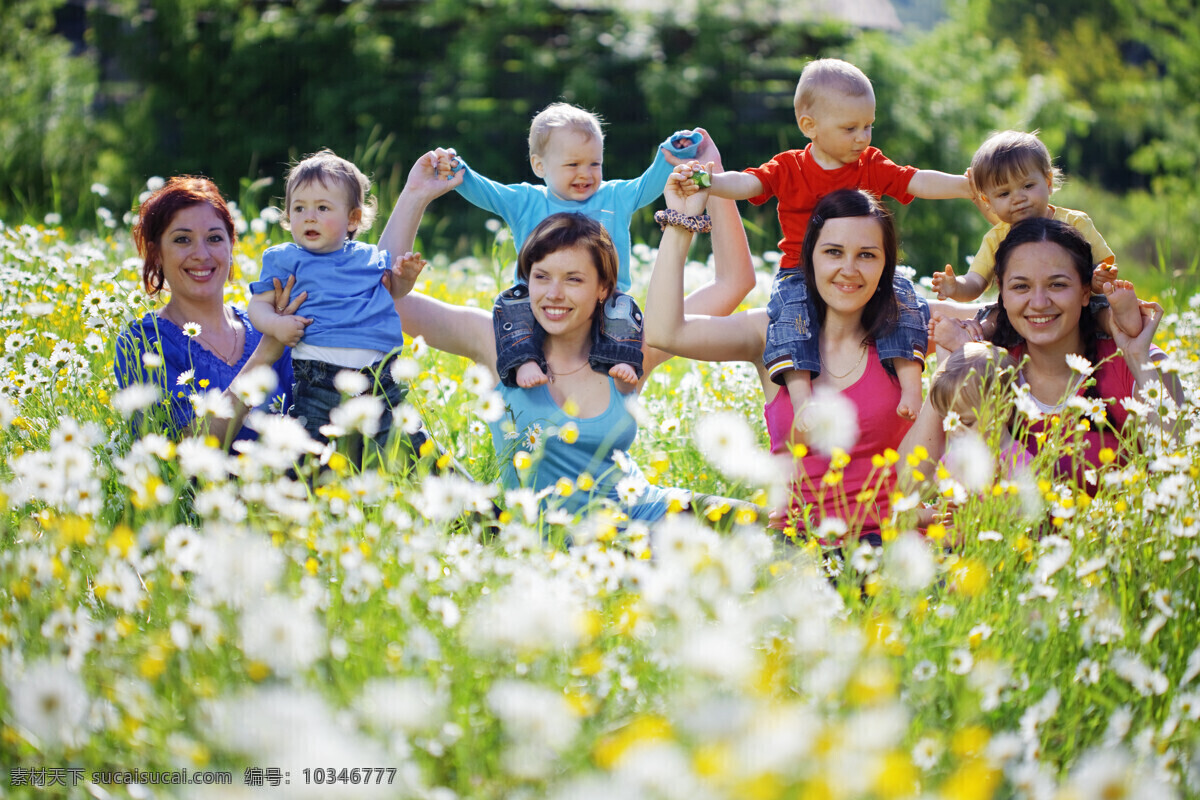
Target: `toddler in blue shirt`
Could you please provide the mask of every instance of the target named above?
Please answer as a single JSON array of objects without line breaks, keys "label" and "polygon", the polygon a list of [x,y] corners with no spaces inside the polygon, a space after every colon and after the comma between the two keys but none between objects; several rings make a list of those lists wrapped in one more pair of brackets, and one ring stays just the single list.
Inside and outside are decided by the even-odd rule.
[{"label": "toddler in blue shirt", "polygon": [[[449,154],[438,161],[439,174],[447,178],[461,169],[466,174],[457,191],[472,204],[501,216],[510,227],[518,252],[531,231],[549,215],[561,212],[579,212],[601,223],[611,237],[619,255],[618,287],[595,316],[590,364],[592,369],[633,385],[642,377],[642,312],[627,292],[631,286],[629,226],[633,213],[660,197],[674,165],[695,156],[704,135],[690,130],[676,132],[658,147],[654,162],[638,179],[604,180],[602,172],[604,135],[598,115],[567,103],[554,103],[539,112],[531,123],[529,141],[530,165],[543,184],[500,184],[474,172],[454,150],[435,151]],[[543,333],[532,316],[527,286],[519,282],[498,296],[493,310],[498,372],[504,385],[531,388],[551,381],[542,350]]]},{"label": "toddler in blue shirt", "polygon": [[[293,347],[294,403],[289,413],[303,422],[309,435],[321,442],[328,441],[330,411],[342,402],[342,392],[334,384],[335,375],[344,370],[361,372],[384,405],[374,439],[382,446],[391,430],[392,410],[402,402],[406,389],[396,383],[387,366],[403,344],[402,325],[391,294],[380,278],[392,266],[388,252],[355,240],[357,235],[371,226],[375,213],[374,198],[369,197],[370,181],[355,165],[326,149],[305,158],[291,169],[286,177],[284,227],[289,230],[294,241],[266,249],[259,280],[251,284],[252,297],[247,311],[254,327]],[[306,316],[277,314],[273,278],[285,283],[292,274],[296,279],[293,294],[308,292],[302,309]],[[399,288],[401,295],[412,289],[411,285]]]}]

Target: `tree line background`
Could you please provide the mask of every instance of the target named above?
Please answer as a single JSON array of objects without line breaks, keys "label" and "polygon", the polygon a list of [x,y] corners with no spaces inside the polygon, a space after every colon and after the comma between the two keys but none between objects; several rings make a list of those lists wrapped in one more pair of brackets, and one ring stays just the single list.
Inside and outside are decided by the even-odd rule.
[{"label": "tree line background", "polygon": [[[903,18],[924,21],[897,32],[863,31],[833,22],[787,22],[778,10],[789,0],[701,0],[694,12],[669,2],[661,12],[567,7],[551,0],[9,0],[0,21],[0,218],[10,224],[58,213],[68,227],[95,228],[98,205],[117,212],[131,208],[149,176],[206,173],[249,212],[277,202],[288,162],[327,145],[357,163],[375,179],[382,209],[389,208],[414,157],[434,146],[455,146],[480,172],[503,182],[531,181],[526,141],[530,117],[559,98],[597,111],[607,122],[605,173],[608,178],[634,177],[647,167],[657,143],[675,129],[703,125],[714,136],[729,169],[757,165],[782,150],[805,145],[790,108],[795,81],[810,58],[838,55],[861,66],[875,84],[878,104],[874,143],[897,162],[960,173],[987,134],[1004,128],[1038,129],[1069,181],[1055,202],[1089,212],[1122,261],[1154,267],[1168,280],[1193,278],[1200,250],[1197,145],[1200,116],[1200,27],[1195,0],[1086,0],[1068,5],[1025,0],[912,0],[896,3]],[[925,275],[949,261],[962,269],[988,225],[969,202],[918,202],[898,210],[905,259]],[[485,215],[456,197],[438,203],[424,245],[461,253],[481,245]],[[755,249],[770,249],[779,237],[772,204],[758,210],[742,204]],[[654,240],[650,209],[635,222],[634,239]]]}]

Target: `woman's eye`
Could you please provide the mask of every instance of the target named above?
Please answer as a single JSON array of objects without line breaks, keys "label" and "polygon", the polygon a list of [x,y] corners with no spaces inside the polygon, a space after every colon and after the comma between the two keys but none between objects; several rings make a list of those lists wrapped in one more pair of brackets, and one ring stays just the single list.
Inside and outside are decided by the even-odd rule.
[{"label": "woman's eye", "polygon": [[173,243],[178,244],[186,244],[190,242],[189,238],[185,236],[180,236],[173,239]]}]

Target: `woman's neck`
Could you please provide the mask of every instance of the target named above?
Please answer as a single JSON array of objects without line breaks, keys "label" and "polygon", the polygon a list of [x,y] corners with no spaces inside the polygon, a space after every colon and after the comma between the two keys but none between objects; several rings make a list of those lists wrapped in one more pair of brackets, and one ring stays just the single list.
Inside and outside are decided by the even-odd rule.
[{"label": "woman's neck", "polygon": [[1026,382],[1037,399],[1046,404],[1058,404],[1067,393],[1078,386],[1071,386],[1074,374],[1065,357],[1069,354],[1081,354],[1084,350],[1081,336],[1077,333],[1065,340],[1047,345],[1026,345],[1025,352],[1030,362],[1023,370]]},{"label": "woman's neck", "polygon": [[190,303],[180,298],[172,298],[161,310],[162,315],[168,319],[181,325],[187,322],[195,322],[200,324],[203,329],[212,329],[219,326],[224,326],[228,319],[224,305],[200,304]]},{"label": "woman's neck", "polygon": [[828,310],[820,329],[820,338],[825,341],[857,344],[861,343],[866,336],[866,331],[862,323],[862,314],[861,310],[848,314]]},{"label": "woman's neck", "polygon": [[583,328],[576,332],[548,335],[545,339],[543,345],[543,352],[548,362],[555,362],[560,368],[569,367],[582,360],[586,360],[590,357],[592,344],[590,328]]}]

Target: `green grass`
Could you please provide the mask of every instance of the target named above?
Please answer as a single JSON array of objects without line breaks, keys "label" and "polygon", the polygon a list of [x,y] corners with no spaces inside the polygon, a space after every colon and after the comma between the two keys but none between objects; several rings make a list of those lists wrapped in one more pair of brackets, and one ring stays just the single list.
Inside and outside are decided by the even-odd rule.
[{"label": "green grass", "polygon": [[[507,510],[498,533],[467,512],[481,493],[430,472],[432,455],[411,475],[357,471],[335,457],[328,481],[314,489],[243,454],[232,466],[238,478],[189,478],[193,461],[220,455],[209,447],[135,438],[113,406],[112,339],[142,309],[128,233],[120,226],[82,236],[51,227],[0,229],[4,332],[0,376],[0,747],[9,797],[48,797],[16,769],[229,770],[237,790],[186,786],[185,796],[627,797],[789,798],[794,797],[1034,797],[1058,787],[1077,797],[1194,796],[1200,788],[1200,630],[1197,626],[1200,451],[1195,437],[1104,466],[1096,498],[1035,475],[966,492],[948,471],[931,476],[930,503],[953,514],[952,551],[913,537],[903,516],[887,529],[883,554],[849,547],[843,563],[814,545],[792,545],[748,517],[721,534],[685,515],[620,532],[603,514],[562,525],[527,516],[516,497],[494,496]],[[761,392],[750,369],[675,361],[660,369],[641,398],[646,418],[632,454],[654,482],[758,501],[763,487],[739,485],[701,455],[691,435],[699,420],[732,409],[763,443]],[[489,439],[475,426],[464,360],[427,351],[418,355],[410,398],[439,444],[489,489],[499,469]],[[487,305],[506,274],[483,244],[471,259],[435,261],[425,288],[440,297]],[[1181,293],[1158,337],[1196,398],[1196,311]],[[305,784],[304,768],[397,768],[393,785]],[[231,294],[237,299],[268,240],[252,233],[241,241]],[[243,787],[247,766],[288,770],[287,787]],[[1051,434],[1049,449],[1068,453],[1081,417],[1067,414]],[[111,797],[136,796],[112,784]]]}]

